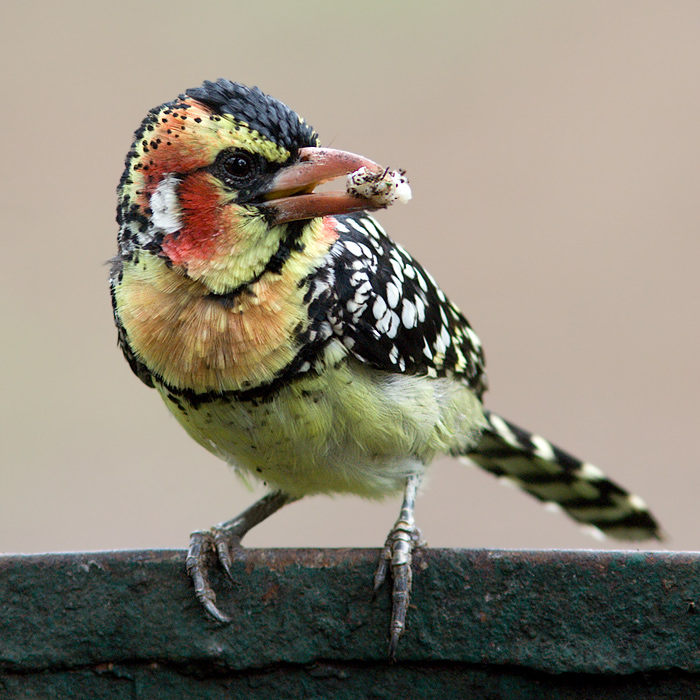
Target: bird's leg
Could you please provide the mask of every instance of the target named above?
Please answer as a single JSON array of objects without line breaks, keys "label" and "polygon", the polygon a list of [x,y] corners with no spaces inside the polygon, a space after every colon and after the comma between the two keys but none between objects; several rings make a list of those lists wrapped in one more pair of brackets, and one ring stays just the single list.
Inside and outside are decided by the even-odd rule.
[{"label": "bird's leg", "polygon": [[209,582],[207,571],[209,556],[213,551],[231,580],[233,580],[230,550],[241,546],[241,540],[248,531],[285,505],[299,499],[296,497],[277,491],[268,494],[237,516],[232,519],[214,526],[209,531],[196,531],[191,534],[186,564],[187,571],[193,582],[196,596],[210,616],[222,623],[230,622],[230,618],[219,610],[216,604],[216,596]]},{"label": "bird's leg", "polygon": [[394,659],[399,640],[404,631],[412,584],[412,554],[415,548],[422,545],[421,534],[414,521],[414,509],[416,493],[420,483],[420,477],[415,475],[407,479],[400,516],[388,536],[381,553],[374,580],[374,588],[375,594],[386,579],[390,568],[392,583],[392,613],[390,631],[389,658]]}]

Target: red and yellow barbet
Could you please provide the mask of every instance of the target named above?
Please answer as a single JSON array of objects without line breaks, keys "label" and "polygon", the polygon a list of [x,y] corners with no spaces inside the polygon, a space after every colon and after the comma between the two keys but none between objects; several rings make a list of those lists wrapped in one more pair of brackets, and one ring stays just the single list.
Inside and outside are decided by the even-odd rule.
[{"label": "red and yellow barbet", "polygon": [[[213,618],[227,621],[208,582],[206,556],[213,547],[223,567],[230,570],[230,551],[249,529],[287,503],[311,494],[348,493],[374,499],[404,492],[402,511],[383,548],[374,585],[379,588],[389,573],[394,583],[389,653],[393,656],[404,628],[411,586],[411,552],[421,538],[413,520],[415,494],[426,467],[439,454],[462,456],[546,502],[558,505],[576,521],[613,537],[636,540],[660,536],[658,526],[643,501],[607,479],[601,471],[484,409],[481,398],[486,387],[482,344],[460,311],[446,298],[431,276],[366,213],[411,197],[405,177],[352,153],[320,148],[316,134],[292,109],[256,89],[221,80],[206,83],[151,111],[137,131],[118,190],[119,252],[112,265],[111,289],[120,346],[135,373],[149,386],[156,388],[175,417],[197,442],[232,465],[240,474],[266,481],[272,492],[234,520],[192,535],[187,565],[198,597]],[[349,183],[339,191],[316,193],[316,185],[347,175]]]}]

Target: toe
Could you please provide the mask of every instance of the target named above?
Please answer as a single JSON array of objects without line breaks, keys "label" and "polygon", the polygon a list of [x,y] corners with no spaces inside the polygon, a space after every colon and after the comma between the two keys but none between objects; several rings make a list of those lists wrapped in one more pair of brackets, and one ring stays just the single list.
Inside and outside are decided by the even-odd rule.
[{"label": "toe", "polygon": [[232,620],[219,609],[216,604],[216,596],[209,582],[208,576],[209,566],[214,545],[214,539],[212,533],[199,531],[192,533],[186,563],[186,569],[193,583],[196,596],[208,614],[216,621],[222,623],[227,623]]}]

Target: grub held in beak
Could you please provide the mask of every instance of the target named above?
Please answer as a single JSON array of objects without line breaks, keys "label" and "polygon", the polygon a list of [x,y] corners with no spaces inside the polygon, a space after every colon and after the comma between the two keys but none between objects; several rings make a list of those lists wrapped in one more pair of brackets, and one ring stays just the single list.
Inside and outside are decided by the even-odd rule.
[{"label": "grub held in beak", "polygon": [[260,207],[271,217],[273,224],[278,224],[330,215],[338,215],[363,210],[380,208],[368,200],[355,194],[350,194],[346,191],[336,191],[317,193],[313,192],[314,188],[323,183],[352,173],[362,168],[366,168],[372,172],[380,173],[384,170],[377,164],[361,156],[348,152],[332,149],[308,147],[300,150],[298,160],[293,164],[282,168],[272,180],[269,189],[265,195],[265,201]]}]

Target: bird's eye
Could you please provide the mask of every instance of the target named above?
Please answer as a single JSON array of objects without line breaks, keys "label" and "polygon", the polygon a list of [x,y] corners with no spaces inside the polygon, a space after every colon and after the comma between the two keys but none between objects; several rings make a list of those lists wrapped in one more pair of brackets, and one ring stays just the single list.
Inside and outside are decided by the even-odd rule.
[{"label": "bird's eye", "polygon": [[235,151],[237,152],[228,153],[222,164],[224,170],[227,175],[237,181],[245,180],[255,173],[257,164],[255,157],[251,154],[244,151]]}]

